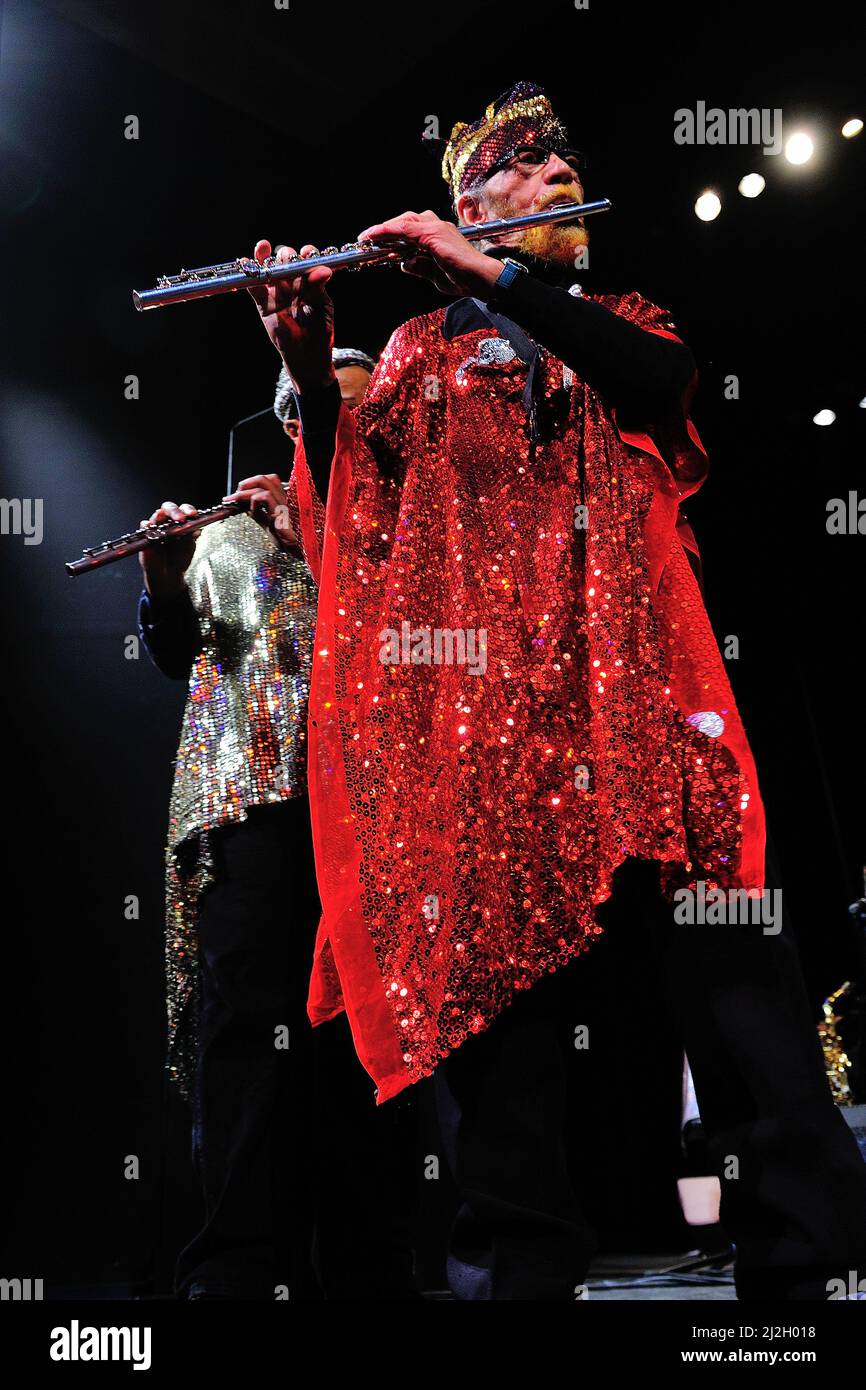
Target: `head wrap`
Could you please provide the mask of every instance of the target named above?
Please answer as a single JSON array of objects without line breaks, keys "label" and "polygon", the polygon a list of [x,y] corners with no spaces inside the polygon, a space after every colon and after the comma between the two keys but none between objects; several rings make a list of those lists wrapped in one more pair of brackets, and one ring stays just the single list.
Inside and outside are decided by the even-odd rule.
[{"label": "head wrap", "polygon": [[488,106],[480,119],[471,124],[459,122],[453,127],[442,161],[442,176],[449,185],[455,203],[462,192],[486,176],[495,164],[521,145],[549,140],[564,144],[569,143],[565,125],[555,117],[549,101],[543,90],[534,83],[519,81]]},{"label": "head wrap", "polygon": [[375,360],[363,351],[353,348],[335,348],[332,353],[332,358],[335,369],[351,366],[359,366],[372,374],[375,369]]},{"label": "head wrap", "polygon": [[298,416],[298,410],[297,399],[286,367],[282,365],[280,369],[277,382],[273,408],[275,416],[283,424],[288,420]]},{"label": "head wrap", "polygon": [[[297,418],[299,413],[297,400],[287,369],[282,365],[278,376],[273,408],[275,416],[282,424],[292,418]],[[360,349],[350,348],[333,348],[332,359],[335,369],[351,366],[359,366],[372,374],[376,365],[374,359]]]}]

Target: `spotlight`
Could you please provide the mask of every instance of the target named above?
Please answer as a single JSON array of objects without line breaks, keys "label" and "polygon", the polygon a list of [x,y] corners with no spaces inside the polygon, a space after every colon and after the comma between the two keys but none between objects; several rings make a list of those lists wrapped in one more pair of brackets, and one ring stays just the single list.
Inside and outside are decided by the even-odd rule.
[{"label": "spotlight", "polygon": [[827,409],[822,409],[813,418],[813,423],[819,426],[829,426],[834,422],[836,417],[834,411]]},{"label": "spotlight", "polygon": [[755,173],[751,173],[743,177],[738,185],[738,189],[742,196],[749,198],[755,198],[763,191],[766,185],[765,180],[760,174]]},{"label": "spotlight", "polygon": [[852,138],[861,133],[863,129],[863,121],[859,118],[852,118],[845,122],[840,130],[844,138],[848,139]]},{"label": "spotlight", "polygon": [[810,136],[803,132],[799,132],[789,137],[785,145],[785,156],[789,163],[799,165],[806,163],[812,156],[814,152],[814,144]]},{"label": "spotlight", "polygon": [[699,196],[695,203],[694,208],[696,214],[701,221],[709,222],[717,218],[721,210],[721,201],[715,192],[708,190]]}]

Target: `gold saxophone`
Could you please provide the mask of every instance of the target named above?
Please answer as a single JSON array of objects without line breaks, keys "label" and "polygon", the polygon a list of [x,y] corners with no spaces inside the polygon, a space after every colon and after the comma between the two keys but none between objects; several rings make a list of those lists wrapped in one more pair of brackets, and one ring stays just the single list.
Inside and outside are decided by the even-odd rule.
[{"label": "gold saxophone", "polygon": [[824,1001],[822,1008],[824,1017],[818,1028],[826,1072],[833,1097],[838,1105],[847,1106],[855,1103],[849,1082],[850,1061],[836,1026],[845,1019],[835,1011],[835,1002],[852,991],[852,982],[845,982]]}]

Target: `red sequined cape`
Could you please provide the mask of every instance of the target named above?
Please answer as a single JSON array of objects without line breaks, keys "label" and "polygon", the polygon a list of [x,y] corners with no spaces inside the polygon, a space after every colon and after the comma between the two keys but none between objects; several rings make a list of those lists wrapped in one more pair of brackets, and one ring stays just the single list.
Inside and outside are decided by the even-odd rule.
[{"label": "red sequined cape", "polygon": [[[593,910],[609,895],[613,870],[627,855],[659,860],[667,895],[678,885],[763,888],[764,819],[754,762],[686,550],[696,548],[678,506],[704,482],[708,459],[687,413],[696,380],[663,422],[620,419],[595,391],[546,352],[540,364],[549,438],[533,447],[524,424],[525,363],[478,344],[497,335],[488,327],[445,340],[442,309],[412,320],[393,333],[356,416],[341,407],[326,518],[299,443],[289,494],[320,596],[309,714],[309,778],[313,835],[322,908],[307,1011],[315,1025],[346,1009],[360,1060],[376,1082],[378,1104],[434,1069],[440,1059],[494,1019],[514,994],[586,949],[600,932]],[[594,299],[648,331],[678,338],[667,313],[635,293]],[[479,645],[449,649],[448,631]]]}]

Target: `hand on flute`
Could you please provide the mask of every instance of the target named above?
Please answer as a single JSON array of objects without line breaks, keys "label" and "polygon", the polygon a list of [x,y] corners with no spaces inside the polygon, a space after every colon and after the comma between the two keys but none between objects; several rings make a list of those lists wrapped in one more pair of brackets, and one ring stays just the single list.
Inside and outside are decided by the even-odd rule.
[{"label": "hand on flute", "polygon": [[[293,277],[276,283],[251,286],[248,291],[256,303],[266,331],[282,357],[298,392],[326,386],[336,378],[332,363],[334,305],[325,287],[334,272],[328,267],[319,267],[306,275]],[[256,244],[254,257],[260,263],[272,254],[269,241],[261,240]],[[279,262],[289,261],[296,255],[292,247],[279,246],[274,254]],[[302,247],[300,255],[306,257],[319,254],[315,247],[309,244]]]},{"label": "hand on flute", "polygon": [[431,209],[419,214],[410,211],[380,224],[374,224],[359,235],[359,242],[369,241],[382,246],[392,245],[400,255],[401,270],[431,280],[443,293],[451,295],[483,295],[502,273],[502,263],[486,255],[460,234],[456,225],[439,218]]},{"label": "hand on flute", "polygon": [[[185,586],[185,573],[193,559],[197,540],[198,532],[190,532],[180,536],[171,538],[149,545],[139,552],[139,561],[148,595],[155,599],[169,599],[178,595]],[[171,501],[165,501],[150,517],[140,522],[140,528],[149,528],[172,522],[181,522],[197,514],[197,508],[187,503],[179,505]]]},{"label": "hand on flute", "polygon": [[241,480],[236,491],[222,499],[227,502],[243,499],[248,502],[250,515],[273,534],[283,547],[303,556],[301,542],[290,521],[285,486],[276,474],[264,475],[260,474]]}]

